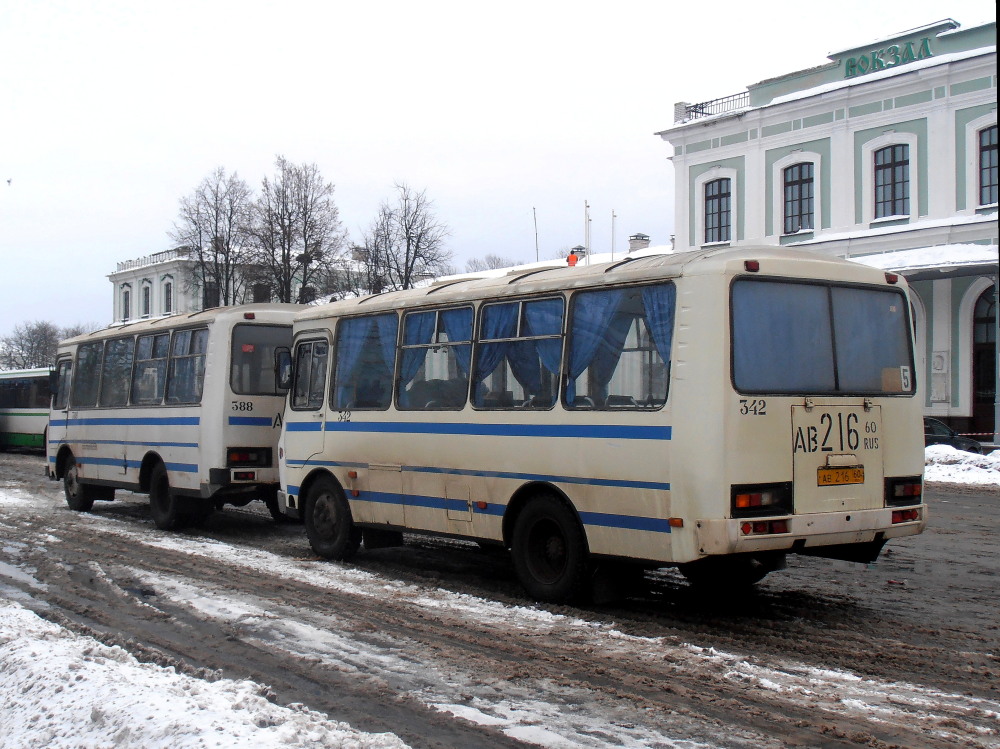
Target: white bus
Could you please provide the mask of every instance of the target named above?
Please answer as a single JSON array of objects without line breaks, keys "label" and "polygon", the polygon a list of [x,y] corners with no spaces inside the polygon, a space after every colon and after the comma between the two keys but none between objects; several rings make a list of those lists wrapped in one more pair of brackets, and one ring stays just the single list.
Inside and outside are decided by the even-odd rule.
[{"label": "white bus", "polygon": [[46,432],[49,415],[51,370],[47,368],[16,370],[0,372],[0,448],[17,447],[44,449]]},{"label": "white bus", "polygon": [[585,597],[596,574],[676,565],[695,583],[753,584],[794,553],[865,562],[874,561],[888,539],[921,533],[926,521],[922,496],[923,440],[914,371],[909,301],[904,279],[859,264],[777,247],[636,256],[612,263],[514,271],[503,277],[445,281],[427,288],[332,303],[303,311],[295,318],[294,375],[283,427],[280,506],[303,517],[313,550],[326,558],[348,559],[363,539],[367,547],[400,540],[402,530],[440,534],[509,547],[518,577],[532,597],[559,602]]},{"label": "white bus", "polygon": [[285,393],[277,386],[276,353],[291,346],[291,320],[300,307],[288,304],[253,304],[133,322],[61,342],[55,365],[57,384],[51,411],[47,450],[49,475],[63,480],[68,506],[77,511],[90,511],[95,500],[113,500],[116,488],[149,493],[152,518],[159,528],[168,530],[203,521],[214,509],[226,503],[244,505],[254,499],[264,499],[276,520],[280,518],[276,502],[278,473],[276,451]]}]

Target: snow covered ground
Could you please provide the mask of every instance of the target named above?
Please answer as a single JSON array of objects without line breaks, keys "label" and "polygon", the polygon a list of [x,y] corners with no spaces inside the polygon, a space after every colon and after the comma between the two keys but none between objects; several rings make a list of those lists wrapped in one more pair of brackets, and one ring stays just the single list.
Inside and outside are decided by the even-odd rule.
[{"label": "snow covered ground", "polygon": [[[10,749],[25,747],[99,747],[130,746],[183,748],[216,746],[289,747],[404,747],[403,741],[390,734],[366,734],[300,706],[281,707],[268,700],[268,687],[248,681],[205,680],[178,673],[175,669],[141,663],[120,647],[110,647],[45,620],[0,594],[0,744]],[[1000,486],[1000,451],[982,457],[940,445],[926,449],[926,481]],[[512,607],[436,591],[409,590],[410,595],[427,596],[426,605],[468,608],[467,615],[481,617],[511,617],[514,627],[549,627],[549,613],[530,608]],[[733,656],[706,650],[700,657],[726,660],[725,668],[743,679],[783,682],[783,689],[803,688],[789,675],[736,662]],[[827,675],[825,679],[838,681],[841,691],[856,682],[857,697],[871,710],[882,710],[883,689],[846,674]],[[382,591],[387,581],[367,581],[364,573],[347,574],[347,583]],[[0,503],[5,505],[32,501],[15,490],[0,490]],[[462,706],[442,704],[437,708],[473,720],[495,720],[497,716],[462,714]],[[603,648],[623,636],[616,632],[600,632],[600,626],[593,633]],[[9,577],[31,573],[5,564],[0,573]],[[190,602],[199,600],[196,591],[184,590],[177,595]],[[538,734],[517,736],[532,743],[546,743]],[[200,600],[219,602],[225,591],[212,591],[213,597]],[[239,556],[245,565],[254,555],[244,550]],[[198,543],[192,540],[183,542],[195,553]],[[812,673],[799,676],[806,681],[819,678]],[[219,554],[218,544],[212,544],[212,554]],[[946,696],[935,694],[934,698],[939,704]],[[694,746],[686,741],[673,746]]]}]

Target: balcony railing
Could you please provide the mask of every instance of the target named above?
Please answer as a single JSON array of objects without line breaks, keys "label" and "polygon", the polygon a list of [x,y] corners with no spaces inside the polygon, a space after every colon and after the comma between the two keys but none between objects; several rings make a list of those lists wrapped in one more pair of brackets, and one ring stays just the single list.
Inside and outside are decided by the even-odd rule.
[{"label": "balcony railing", "polygon": [[685,122],[702,117],[734,111],[745,108],[749,106],[749,90],[740,93],[705,102],[693,104],[682,103],[675,111],[675,121],[680,122]]},{"label": "balcony railing", "polygon": [[117,263],[117,272],[135,269],[149,266],[180,258],[185,258],[189,256],[189,250],[182,248],[159,252],[148,256],[132,260]]}]

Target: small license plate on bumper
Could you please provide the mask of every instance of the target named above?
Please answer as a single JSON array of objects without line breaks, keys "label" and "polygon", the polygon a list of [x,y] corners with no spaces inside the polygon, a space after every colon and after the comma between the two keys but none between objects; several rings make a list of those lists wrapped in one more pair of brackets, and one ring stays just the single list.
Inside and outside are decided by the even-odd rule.
[{"label": "small license plate on bumper", "polygon": [[865,480],[864,470],[864,466],[846,466],[842,467],[821,467],[817,469],[817,486],[833,486],[842,485],[863,484]]}]

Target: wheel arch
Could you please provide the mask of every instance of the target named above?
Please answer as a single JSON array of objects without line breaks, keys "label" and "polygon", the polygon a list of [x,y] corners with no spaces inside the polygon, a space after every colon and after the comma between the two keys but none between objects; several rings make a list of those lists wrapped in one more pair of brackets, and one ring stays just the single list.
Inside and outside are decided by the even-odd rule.
[{"label": "wheel arch", "polygon": [[304,499],[308,494],[314,484],[319,480],[326,478],[330,479],[348,502],[350,506],[349,497],[345,491],[342,484],[332,472],[324,468],[317,467],[312,470],[299,485],[297,506],[300,513],[304,512]]},{"label": "wheel arch", "polygon": [[589,541],[586,528],[583,524],[577,509],[569,497],[563,490],[551,483],[542,481],[534,481],[525,484],[518,488],[508,501],[503,517],[502,528],[504,547],[510,548],[518,516],[533,498],[545,494],[553,497],[566,506],[576,519],[582,529],[584,538],[589,548]]},{"label": "wheel arch", "polygon": [[75,459],[73,452],[69,445],[62,445],[57,452],[55,463],[55,479],[62,479],[65,477],[66,467],[70,459]]},{"label": "wheel arch", "polygon": [[139,480],[140,490],[147,493],[149,492],[151,483],[151,477],[154,469],[157,464],[165,464],[160,455],[155,452],[147,452],[142,461],[139,474]]}]

